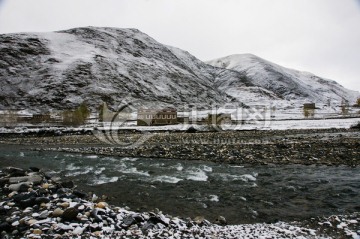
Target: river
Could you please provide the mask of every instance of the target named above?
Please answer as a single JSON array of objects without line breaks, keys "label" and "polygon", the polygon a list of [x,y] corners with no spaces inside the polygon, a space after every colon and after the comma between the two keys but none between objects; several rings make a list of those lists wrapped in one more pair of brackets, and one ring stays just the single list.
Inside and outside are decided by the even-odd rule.
[{"label": "river", "polygon": [[56,152],[33,151],[20,146],[10,146],[0,145],[0,167],[13,166],[25,168],[32,166],[54,171],[66,179],[73,180],[80,190],[87,192],[93,192],[97,195],[107,195],[111,204],[122,206],[128,206],[133,210],[148,211],[157,208],[167,214],[185,217],[203,216],[213,222],[220,215],[225,217],[230,224],[300,220],[318,216],[328,216],[334,214],[343,214],[360,211],[360,169],[343,166],[266,165],[234,165],[188,160],[112,157],[63,153]]}]

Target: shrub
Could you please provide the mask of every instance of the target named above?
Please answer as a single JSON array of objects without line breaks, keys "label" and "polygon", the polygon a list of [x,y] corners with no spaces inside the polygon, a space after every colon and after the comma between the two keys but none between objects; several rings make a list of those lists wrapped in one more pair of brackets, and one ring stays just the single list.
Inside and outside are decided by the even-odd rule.
[{"label": "shrub", "polygon": [[77,126],[84,125],[86,121],[90,114],[90,112],[88,108],[85,103],[82,103],[77,109],[73,111],[69,110],[63,112],[63,121],[64,125]]}]

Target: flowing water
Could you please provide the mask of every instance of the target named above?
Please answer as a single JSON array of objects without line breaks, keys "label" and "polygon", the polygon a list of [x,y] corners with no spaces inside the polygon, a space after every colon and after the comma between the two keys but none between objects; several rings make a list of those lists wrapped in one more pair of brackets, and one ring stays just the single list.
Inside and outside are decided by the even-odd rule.
[{"label": "flowing water", "polygon": [[256,166],[246,165],[235,166],[226,164],[185,160],[112,157],[26,150],[18,146],[0,146],[0,166],[16,166],[26,168],[32,166],[57,171],[61,176],[74,181],[80,190],[87,192],[91,191],[98,195],[107,195],[111,204],[122,206],[128,206],[133,210],[152,210],[157,208],[168,214],[186,217],[204,216],[212,222],[220,215],[224,216],[230,224],[299,220],[317,216],[348,213],[360,210],[360,168],[319,166],[287,165]]}]

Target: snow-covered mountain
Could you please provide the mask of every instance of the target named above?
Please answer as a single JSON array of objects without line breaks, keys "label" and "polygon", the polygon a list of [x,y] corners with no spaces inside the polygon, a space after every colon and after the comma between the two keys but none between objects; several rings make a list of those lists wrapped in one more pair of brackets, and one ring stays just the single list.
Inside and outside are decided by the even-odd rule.
[{"label": "snow-covered mountain", "polygon": [[137,106],[159,107],[168,106],[181,106],[185,104],[199,104],[204,105],[221,104],[232,101],[240,101],[244,103],[251,101],[264,101],[284,99],[294,99],[315,100],[325,102],[329,98],[336,100],[343,98],[352,100],[354,93],[343,88],[335,82],[325,80],[308,73],[303,73],[281,67],[251,55],[240,55],[223,58],[209,62],[211,65],[204,63],[185,51],[161,44],[147,35],[135,29],[126,29],[91,27],[86,27],[48,33],[24,33],[0,35],[0,109],[20,109],[41,110],[73,108],[84,102],[94,109],[104,102],[115,110],[125,97],[128,102],[135,102]]},{"label": "snow-covered mountain", "polygon": [[346,100],[353,104],[359,96],[359,92],[349,90],[344,88],[335,81],[330,80],[319,77],[311,73],[294,70],[283,67],[273,63],[251,54],[237,54],[217,59],[207,62],[210,65],[221,68],[234,70],[246,76],[256,87],[249,87],[245,89],[242,87],[234,87],[238,81],[234,79],[222,84],[221,89],[231,95],[241,100],[248,97],[244,92],[249,91],[253,93],[257,91],[264,100],[272,100],[277,99],[327,103],[330,101],[338,103],[342,102],[342,100]]},{"label": "snow-covered mountain", "polygon": [[107,102],[110,107],[116,108],[125,97],[140,104],[156,106],[179,105],[186,103],[203,104],[222,103],[227,101],[228,97],[217,90],[214,83],[214,72],[221,71],[198,60],[189,54],[180,50],[162,45],[147,35],[135,29],[124,29],[87,27],[49,33],[38,33],[8,34],[0,35],[0,79],[2,83],[0,87],[0,107],[43,109],[53,108],[57,109],[72,108],[84,102],[93,107],[97,107],[103,102]]}]

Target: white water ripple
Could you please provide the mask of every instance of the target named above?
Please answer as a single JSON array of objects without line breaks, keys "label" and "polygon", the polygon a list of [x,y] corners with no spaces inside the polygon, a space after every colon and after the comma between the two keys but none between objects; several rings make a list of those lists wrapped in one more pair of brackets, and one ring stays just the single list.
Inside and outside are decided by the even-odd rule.
[{"label": "white water ripple", "polygon": [[196,168],[192,168],[186,171],[187,175],[186,178],[187,180],[198,181],[207,181],[208,177],[204,171],[200,169]]},{"label": "white water ripple", "polygon": [[163,176],[159,176],[155,177],[152,181],[158,181],[162,182],[175,184],[179,182],[180,181],[182,181],[182,179],[175,177],[164,175]]}]

